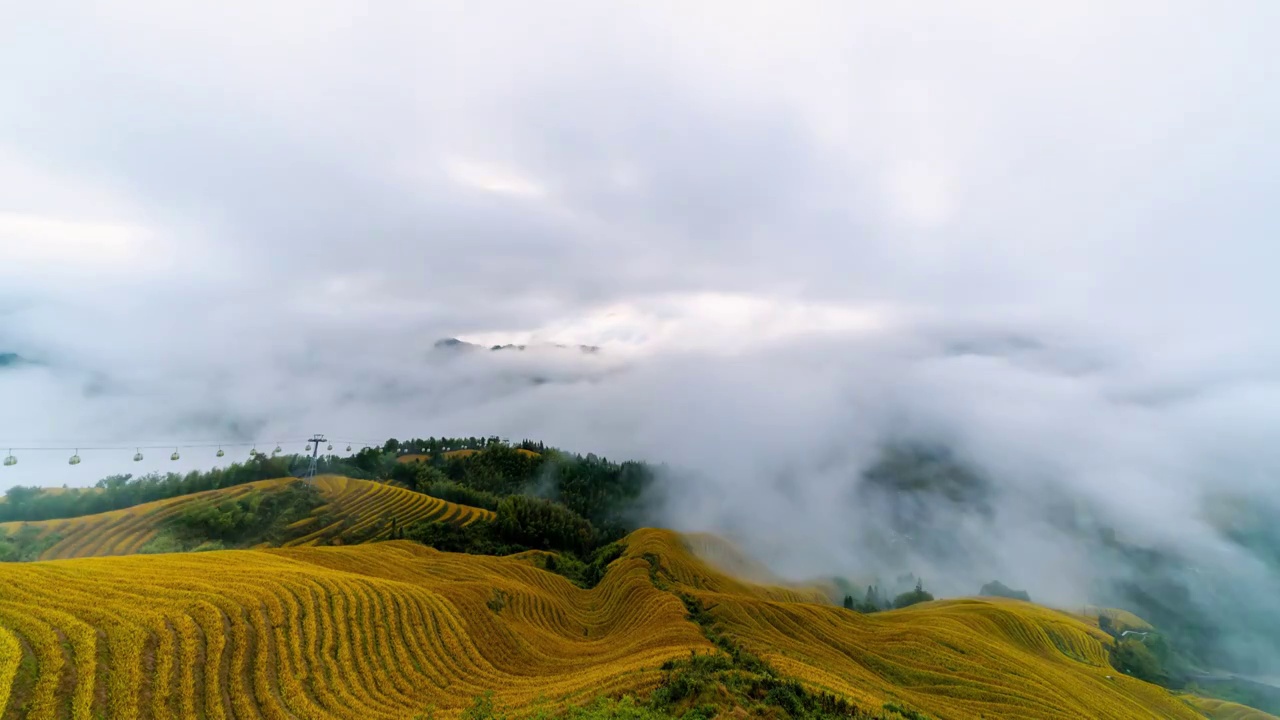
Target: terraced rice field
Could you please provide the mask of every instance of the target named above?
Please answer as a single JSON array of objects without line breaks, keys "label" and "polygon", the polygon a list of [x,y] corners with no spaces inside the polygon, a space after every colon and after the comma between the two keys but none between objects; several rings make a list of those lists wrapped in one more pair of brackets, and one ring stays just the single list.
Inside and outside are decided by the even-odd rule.
[{"label": "terraced rice field", "polygon": [[1159,687],[1121,675],[1108,665],[1106,647],[1111,638],[1083,619],[1029,603],[991,598],[932,602],[897,611],[862,615],[818,602],[803,602],[804,591],[748,585],[713,569],[689,551],[700,543],[681,543],[669,531],[645,530],[633,535],[628,553],[650,553],[663,558],[658,575],[700,599],[729,635],[780,671],[813,687],[846,697],[863,707],[880,708],[885,702],[919,710],[932,717],[961,718],[1203,718],[1192,706]]},{"label": "terraced rice field", "polygon": [[[335,476],[318,476],[315,482],[328,503],[290,529],[297,533],[289,545],[309,545],[383,539],[390,533],[392,517],[401,528],[420,520],[434,520],[462,525],[494,516],[491,511],[451,503],[387,484]],[[160,533],[165,522],[197,504],[216,504],[258,492],[270,492],[293,482],[294,478],[280,478],[172,498],[120,510],[74,518],[27,523],[15,522],[0,524],[0,532],[11,532],[23,525],[39,526],[44,534],[56,534],[61,539],[40,555],[43,560],[135,554]]]},{"label": "terraced rice field", "polygon": [[1149,631],[1155,629],[1149,623],[1131,612],[1122,609],[1112,608],[1101,608],[1094,606],[1087,606],[1084,610],[1083,615],[1091,619],[1095,624],[1099,622],[1101,617],[1108,617],[1117,630]]},{"label": "terraced rice field", "polygon": [[[481,451],[473,449],[460,449],[458,450],[447,451],[442,454],[446,459],[459,458],[465,458],[476,454]],[[418,462],[425,462],[431,459],[432,456],[428,454],[408,454],[397,457],[397,462],[403,463]],[[516,451],[537,457],[537,454],[527,450],[519,449]]]},{"label": "terraced rice field", "polygon": [[[430,708],[450,717],[485,691],[494,690],[499,701],[519,708],[588,697],[600,692],[638,692],[653,687],[663,660],[711,649],[696,626],[686,621],[680,600],[650,585],[647,562],[634,558],[617,562],[600,586],[588,591],[518,560],[441,553],[404,540],[345,548],[301,548],[82,559],[0,566],[0,690],[8,695],[6,718],[177,717],[234,718],[409,718]],[[489,607],[495,596],[505,598],[499,610]]]},{"label": "terraced rice field", "polygon": [[485,690],[518,712],[585,701],[598,694],[643,693],[661,680],[660,664],[666,660],[715,650],[686,615],[675,591],[698,596],[728,635],[790,676],[877,710],[889,701],[940,718],[1204,718],[1189,702],[1156,687],[1120,675],[1106,665],[1106,634],[1072,616],[1014,600],[943,601],[866,617],[826,604],[802,589],[764,587],[731,578],[697,558],[683,538],[665,530],[641,530],[628,537],[628,549],[593,590],[583,590],[516,557],[500,558],[441,553],[403,540],[342,548],[296,548],[108,558],[0,565],[0,695],[4,718],[177,717],[230,718],[409,718],[430,709],[451,718]]},{"label": "terraced rice field", "polygon": [[1227,701],[1190,696],[1184,696],[1185,700],[1211,720],[1274,720],[1274,716],[1250,707]]},{"label": "terraced rice field", "polygon": [[[294,524],[293,529],[303,534],[285,546],[313,545],[325,542],[350,540],[367,541],[383,539],[390,534],[392,518],[401,527],[427,520],[465,526],[480,520],[491,520],[495,516],[492,511],[453,503],[387,484],[335,476],[318,476],[315,482],[330,503],[320,508],[309,518]],[[329,523],[322,522],[326,516],[337,518]]]}]

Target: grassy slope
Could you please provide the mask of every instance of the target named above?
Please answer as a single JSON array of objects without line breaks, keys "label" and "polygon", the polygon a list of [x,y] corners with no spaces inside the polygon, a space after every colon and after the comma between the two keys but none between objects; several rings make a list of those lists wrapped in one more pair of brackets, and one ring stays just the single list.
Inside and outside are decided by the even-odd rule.
[{"label": "grassy slope", "polygon": [[659,681],[661,661],[710,647],[696,626],[686,621],[680,600],[651,586],[644,560],[621,561],[595,590],[581,590],[562,578],[516,560],[442,553],[402,541],[338,548],[301,548],[106,558],[15,564],[0,567],[0,627],[15,628],[33,662],[22,662],[5,717],[57,717],[77,708],[120,718],[134,708],[151,717],[314,717],[406,718],[432,707],[451,715],[491,688],[502,703],[527,708],[542,698],[586,697],[601,692],[643,691]]},{"label": "grassy slope", "polygon": [[[628,549],[594,590],[583,590],[520,559],[445,554],[404,541],[339,548],[302,548],[89,559],[0,566],[0,628],[11,628],[14,639],[0,633],[0,696],[11,686],[7,717],[51,717],[96,712],[115,717],[137,709],[142,716],[271,717],[411,717],[431,706],[450,717],[484,691],[493,690],[499,703],[520,710],[584,701],[600,693],[644,692],[660,681],[663,661],[715,650],[686,615],[677,592],[697,596],[733,639],[811,687],[838,692],[871,709],[889,703],[945,718],[1204,717],[1187,701],[1107,667],[1104,634],[1078,618],[1015,600],[944,601],[866,617],[826,604],[813,589],[768,587],[733,579],[698,559],[682,538],[668,531],[642,529],[628,538]],[[18,646],[22,654],[11,674],[3,648]]]},{"label": "grassy slope", "polygon": [[[389,534],[392,517],[402,527],[418,520],[433,519],[461,524],[492,517],[491,511],[450,503],[386,484],[335,476],[319,476],[315,482],[328,502],[309,518],[291,528],[296,534],[290,545],[377,539]],[[235,498],[282,488],[295,479],[280,478],[171,498],[120,510],[75,518],[27,523],[20,522],[0,523],[0,532],[12,532],[24,525],[38,526],[46,534],[56,534],[61,539],[41,555],[42,560],[134,554],[158,535],[164,522],[196,504],[216,504]]]},{"label": "grassy slope", "polygon": [[1184,699],[1212,720],[1274,720],[1274,716],[1244,705],[1227,701],[1191,696],[1187,695]]},{"label": "grassy slope", "polygon": [[733,639],[783,672],[813,687],[846,696],[862,707],[879,707],[886,703],[919,710],[933,717],[962,718],[1203,717],[1185,701],[1156,686],[1121,675],[1108,665],[1106,647],[1111,639],[1094,625],[1073,616],[1021,601],[998,599],[938,601],[901,610],[864,616],[819,602],[793,602],[800,591],[752,586],[728,578],[692,555],[667,531],[646,530],[633,536],[630,551],[661,559],[655,574],[677,589],[699,598]]}]

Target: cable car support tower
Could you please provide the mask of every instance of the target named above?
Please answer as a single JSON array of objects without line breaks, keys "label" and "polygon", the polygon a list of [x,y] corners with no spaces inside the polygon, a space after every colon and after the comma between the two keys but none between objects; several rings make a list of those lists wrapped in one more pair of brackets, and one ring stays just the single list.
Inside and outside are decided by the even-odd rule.
[{"label": "cable car support tower", "polygon": [[[308,442],[307,449],[311,450],[312,454],[308,462],[308,466],[303,476],[304,482],[311,483],[313,482],[317,472],[318,460],[318,454],[320,450],[321,444],[328,443],[323,434],[315,434]],[[329,445],[330,451],[333,447]]]}]

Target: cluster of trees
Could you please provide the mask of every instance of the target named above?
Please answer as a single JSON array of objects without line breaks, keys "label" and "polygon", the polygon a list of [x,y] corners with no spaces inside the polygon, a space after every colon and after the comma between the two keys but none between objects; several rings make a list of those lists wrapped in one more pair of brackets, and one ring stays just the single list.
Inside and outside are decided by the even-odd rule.
[{"label": "cluster of trees", "polygon": [[1114,642],[1109,648],[1110,660],[1113,667],[1130,676],[1167,687],[1179,685],[1165,668],[1171,657],[1169,645],[1161,635],[1150,632],[1128,635],[1122,630],[1114,625],[1109,617],[1102,615],[1099,619],[1099,627],[1114,638]]},{"label": "cluster of trees", "polygon": [[[112,475],[98,481],[92,489],[72,489],[62,492],[49,492],[46,488],[17,486],[8,489],[0,506],[0,522],[60,519],[100,513],[192,493],[234,486],[265,479],[296,476],[305,468],[309,459],[293,455],[271,456],[259,454],[243,463],[233,463],[229,467],[185,473],[154,473],[136,477],[131,474]],[[362,479],[378,480],[391,478],[398,465],[401,443],[393,438],[381,448],[366,448],[352,456],[320,456],[317,471]],[[513,447],[495,437],[485,438],[433,438],[409,441],[411,449],[440,454],[441,449],[487,449],[513,451],[519,447],[536,453],[549,452],[543,443],[526,440]],[[502,494],[517,493],[534,472],[529,466],[509,465],[497,468]],[[438,480],[461,479],[464,465],[460,457],[451,461],[440,458],[441,466],[449,469],[447,474],[434,477]],[[495,509],[497,500],[472,495],[466,503]],[[484,490],[483,483],[467,482],[462,487]],[[473,472],[467,479],[474,482],[478,476]],[[515,453],[519,458],[528,459],[529,454]],[[445,492],[451,489],[443,486],[437,490]]]},{"label": "cluster of trees", "polygon": [[[593,455],[573,455],[549,449],[540,443],[527,442],[521,447],[491,441],[475,453],[462,457],[447,457],[438,452],[419,462],[398,462],[397,454],[371,448],[363,450],[349,461],[363,471],[377,473],[406,488],[451,501],[498,511],[504,499],[527,496],[539,498],[559,506],[589,524],[594,539],[589,545],[593,547],[613,542],[643,523],[643,500],[653,487],[656,476],[653,467],[639,462],[616,463]],[[581,528],[575,527],[569,532],[578,533]]]},{"label": "cluster of trees", "polygon": [[[388,481],[446,500],[494,510],[498,519],[466,528],[397,528],[397,536],[414,536],[442,549],[499,554],[537,548],[571,554],[565,565],[587,564],[594,553],[641,525],[640,500],[654,483],[654,470],[641,462],[614,463],[604,458],[564,453],[527,439],[515,447],[496,437],[415,439],[403,443],[393,438],[380,447],[368,447],[348,457],[326,456],[319,458],[317,472]],[[0,507],[0,521],[30,521],[72,517],[123,508],[185,494],[234,486],[259,480],[297,475],[309,459],[292,456],[272,457],[257,455],[251,461],[205,472],[143,476],[119,475],[102,479],[93,490],[56,493],[21,487],[10,489]],[[157,547],[174,550],[188,549],[196,540],[238,546],[269,531],[280,517],[290,514],[295,498],[287,494],[278,500],[256,497],[190,510],[174,519]],[[406,449],[427,456],[423,462],[399,462]],[[477,450],[465,456],[445,457],[446,452],[457,449]],[[20,552],[11,541],[9,554],[31,555],[26,543]]]},{"label": "cluster of trees", "polygon": [[543,468],[554,459],[541,455],[525,453],[507,445],[491,445],[475,454],[449,457],[433,456],[428,462],[430,466],[440,471],[444,478],[473,489],[502,496],[523,493],[539,493],[538,484]]},{"label": "cluster of trees", "polygon": [[412,489],[437,498],[451,502],[496,511],[503,497],[487,491],[480,490],[445,479],[440,479],[433,479],[429,482],[406,485]]},{"label": "cluster of trees", "polygon": [[[494,437],[473,444],[470,439],[428,439],[364,449],[349,461],[365,472],[379,473],[395,484],[449,501],[490,509],[497,513],[493,522],[477,522],[462,528],[427,521],[403,529],[401,536],[445,551],[500,555],[531,550],[547,550],[558,554],[544,557],[546,569],[559,573],[584,586],[592,586],[622,549],[615,542],[642,523],[638,510],[656,475],[647,464],[632,462],[617,463],[592,455],[574,455],[557,451],[537,442],[525,441],[515,447]],[[406,448],[425,457],[413,462],[400,462]],[[447,458],[446,451],[472,448],[475,453]]]},{"label": "cluster of trees", "polygon": [[517,495],[502,498],[497,507],[495,520],[475,522],[463,527],[429,521],[420,522],[403,529],[402,537],[418,541],[444,551],[479,554],[502,555],[531,550],[549,550],[585,557],[605,544],[591,523],[562,505],[543,499]]},{"label": "cluster of trees", "polygon": [[1026,591],[1012,589],[997,580],[988,583],[982,586],[979,592],[980,596],[1011,598],[1030,602],[1030,596]]},{"label": "cluster of trees", "polygon": [[0,521],[34,521],[75,517],[109,511],[186,494],[239,485],[259,480],[292,476],[300,463],[294,456],[270,457],[259,455],[247,462],[203,472],[150,474],[136,478],[129,474],[109,476],[98,481],[93,489],[51,492],[35,487],[14,486],[5,492],[5,503],[0,503]]},{"label": "cluster of trees", "polygon": [[923,588],[923,580],[917,580],[915,588],[891,598],[875,585],[868,586],[865,596],[861,601],[856,600],[853,595],[847,594],[844,598],[843,605],[847,609],[862,613],[872,613],[884,610],[905,608],[911,605],[934,600],[934,596]]},{"label": "cluster of trees", "polygon": [[[467,449],[480,450],[493,445],[511,445],[508,441],[498,436],[474,437],[462,438],[416,438],[404,441],[393,438],[388,440],[382,447],[384,453],[418,454],[434,455],[452,451]],[[525,439],[514,446],[535,452],[543,452],[548,448],[541,442]]]},{"label": "cluster of trees", "polygon": [[[320,471],[383,480],[448,501],[493,510],[496,520],[459,527],[427,521],[399,529],[395,536],[417,541],[444,551],[502,555],[531,550],[547,550],[558,554],[544,557],[545,567],[587,587],[593,585],[604,574],[604,567],[621,551],[615,542],[642,524],[641,500],[654,484],[655,471],[642,462],[615,463],[591,454],[584,456],[565,453],[528,439],[514,446],[497,437],[480,438],[432,438],[401,441],[392,439],[380,447],[366,447],[351,457],[322,459]],[[447,456],[452,450],[475,450],[471,454]],[[419,455],[412,461],[403,461],[405,455]]]},{"label": "cluster of trees", "polygon": [[503,499],[497,508],[496,529],[500,537],[509,542],[533,548],[568,551],[578,554],[585,554],[595,549],[598,544],[597,532],[590,522],[563,505],[544,499],[518,495],[512,495]]},{"label": "cluster of trees", "polygon": [[545,486],[548,497],[561,503],[593,523],[605,538],[620,538],[643,523],[644,502],[657,481],[654,467],[642,462],[629,461],[615,463],[592,454],[584,456],[559,456],[551,459]]},{"label": "cluster of trees", "polygon": [[[1111,649],[1113,666],[1125,673],[1175,690],[1187,687],[1196,668],[1207,667],[1251,671],[1255,668],[1238,668],[1233,634],[1222,631],[1222,626],[1231,624],[1231,620],[1215,616],[1195,595],[1186,562],[1171,551],[1137,546],[1123,541],[1112,528],[1101,528],[1098,533],[1102,553],[1100,561],[1129,569],[1127,577],[1111,583],[1105,596],[1111,606],[1126,608],[1159,629],[1158,633],[1125,635],[1124,629],[1101,617],[1098,626],[1117,639]],[[1261,636],[1267,630],[1263,623],[1257,628]],[[1218,692],[1214,696],[1231,699]]]},{"label": "cluster of trees", "polygon": [[316,487],[304,481],[294,481],[281,490],[263,493],[255,492],[249,495],[215,504],[196,505],[187,509],[168,522],[169,529],[197,544],[212,541],[219,542],[228,547],[257,545],[262,542],[280,542],[288,525],[310,515],[313,510],[326,503]]},{"label": "cluster of trees", "polygon": [[15,531],[8,533],[0,531],[0,562],[21,562],[37,560],[44,551],[58,542],[62,538],[55,534],[44,535],[39,526],[23,525]]},{"label": "cluster of trees", "polygon": [[603,577],[609,563],[621,556],[625,548],[621,543],[615,542],[596,547],[589,552],[565,547],[556,547],[554,538],[533,536],[524,529],[503,523],[500,515],[497,522],[476,522],[465,527],[428,521],[413,524],[403,529],[399,536],[448,552],[494,555],[507,555],[530,550],[551,550],[538,561],[544,569],[560,574],[581,587],[593,588]]}]

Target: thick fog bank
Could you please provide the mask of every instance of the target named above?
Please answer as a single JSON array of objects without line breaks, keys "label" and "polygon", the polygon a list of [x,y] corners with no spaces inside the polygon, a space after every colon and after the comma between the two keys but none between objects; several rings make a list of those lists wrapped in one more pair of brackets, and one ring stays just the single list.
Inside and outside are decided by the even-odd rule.
[{"label": "thick fog bank", "polygon": [[[150,373],[147,364],[95,367],[89,358],[0,371],[0,390],[22,411],[4,416],[6,438],[77,437],[104,441],[293,438],[321,429],[338,438],[487,434],[536,438],[571,450],[667,463],[651,521],[678,528],[724,533],[788,578],[837,577],[892,587],[909,571],[938,596],[971,595],[990,579],[1028,590],[1037,601],[1074,609],[1090,603],[1124,603],[1133,587],[1170,596],[1170,605],[1195,605],[1252,666],[1273,670],[1280,544],[1274,536],[1280,397],[1276,383],[1247,374],[1194,384],[1183,369],[1154,366],[1110,351],[1019,333],[876,332],[851,339],[799,338],[747,353],[690,352],[643,356],[550,347],[498,351],[437,347],[428,338],[385,345],[383,351],[343,353],[341,344],[253,360],[255,371],[243,371],[233,354],[192,369],[193,375]],[[140,469],[124,453],[85,453],[86,465],[69,469],[60,455],[30,453],[0,481],[84,485],[112,472],[173,468],[159,452]],[[196,468],[210,459],[183,459]]]}]

